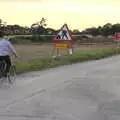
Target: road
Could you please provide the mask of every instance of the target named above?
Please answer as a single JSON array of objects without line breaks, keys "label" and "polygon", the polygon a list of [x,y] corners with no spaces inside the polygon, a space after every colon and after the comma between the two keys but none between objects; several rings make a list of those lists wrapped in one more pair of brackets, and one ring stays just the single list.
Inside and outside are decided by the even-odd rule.
[{"label": "road", "polygon": [[0,86],[0,120],[120,120],[120,56],[115,56],[109,58],[100,60],[74,64],[51,69],[42,71],[26,73],[18,76],[15,85],[9,85],[6,83]]}]

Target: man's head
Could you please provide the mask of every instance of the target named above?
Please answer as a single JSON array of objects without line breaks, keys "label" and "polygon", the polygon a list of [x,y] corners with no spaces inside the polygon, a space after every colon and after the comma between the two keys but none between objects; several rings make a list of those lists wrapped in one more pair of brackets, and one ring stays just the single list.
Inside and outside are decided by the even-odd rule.
[{"label": "man's head", "polygon": [[4,32],[0,30],[0,38],[3,38],[4,36]]}]

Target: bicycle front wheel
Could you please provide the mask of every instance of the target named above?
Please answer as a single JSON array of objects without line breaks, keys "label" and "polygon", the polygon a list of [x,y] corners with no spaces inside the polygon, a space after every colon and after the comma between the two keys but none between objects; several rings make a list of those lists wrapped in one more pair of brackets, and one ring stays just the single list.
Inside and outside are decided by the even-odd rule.
[{"label": "bicycle front wheel", "polygon": [[9,73],[8,78],[9,83],[13,84],[16,78],[16,67],[15,66],[11,66]]}]

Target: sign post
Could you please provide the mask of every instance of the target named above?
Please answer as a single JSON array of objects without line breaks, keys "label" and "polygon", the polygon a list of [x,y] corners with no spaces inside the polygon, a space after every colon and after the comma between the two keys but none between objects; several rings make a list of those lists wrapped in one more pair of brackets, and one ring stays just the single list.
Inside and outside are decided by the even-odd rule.
[{"label": "sign post", "polygon": [[54,48],[52,53],[53,55],[56,49],[57,51],[57,56],[60,56],[60,49],[64,49],[67,50],[69,55],[71,55],[73,53],[72,42],[71,44],[72,40],[72,35],[68,28],[67,24],[64,24],[54,37],[53,36],[52,41],[55,43]]}]

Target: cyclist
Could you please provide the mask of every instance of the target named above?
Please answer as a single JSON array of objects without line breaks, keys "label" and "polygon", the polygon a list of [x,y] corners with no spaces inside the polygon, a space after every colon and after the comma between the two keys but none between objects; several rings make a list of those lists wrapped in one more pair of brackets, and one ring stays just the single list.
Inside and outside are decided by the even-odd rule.
[{"label": "cyclist", "polygon": [[11,65],[11,60],[9,54],[11,53],[16,57],[18,57],[17,53],[15,49],[9,40],[5,39],[4,36],[5,35],[4,32],[0,31],[0,61],[3,61],[3,59],[6,63],[7,64],[5,73],[4,77],[8,77],[6,76],[10,73],[9,72]]}]

